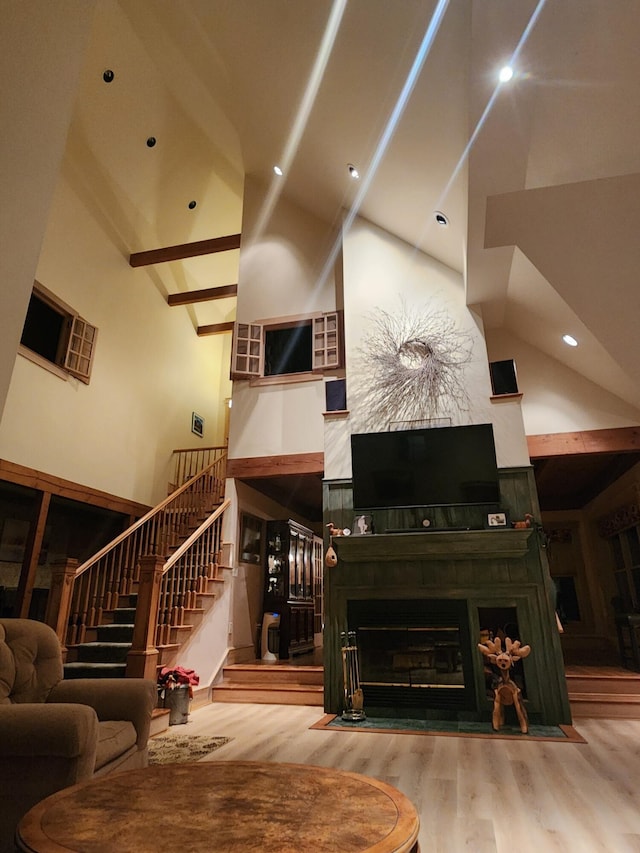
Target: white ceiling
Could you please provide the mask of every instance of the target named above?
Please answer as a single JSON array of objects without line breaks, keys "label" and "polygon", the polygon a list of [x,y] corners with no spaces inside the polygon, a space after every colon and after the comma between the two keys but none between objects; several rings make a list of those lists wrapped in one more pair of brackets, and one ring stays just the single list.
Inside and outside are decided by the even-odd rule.
[{"label": "white ceiling", "polygon": [[[503,328],[640,408],[640,339],[637,333],[640,203],[640,65],[638,4],[621,0],[305,0],[101,0],[69,142],[66,169],[125,254],[241,231],[240,199],[244,174],[270,184],[275,162],[287,166],[277,190],[331,225],[349,208],[465,275],[468,303],[481,306],[487,329]],[[162,293],[233,283],[238,253],[159,265],[151,274]],[[199,324],[233,319],[233,299],[189,309]],[[513,57],[514,80],[498,88],[497,71]],[[580,340],[579,356],[558,341],[567,330]],[[354,163],[362,175],[359,184],[348,178],[347,163]],[[448,229],[435,224],[436,209],[449,216]],[[101,82],[104,68],[115,70],[113,84]],[[144,143],[153,134],[158,144],[150,150]]]}]

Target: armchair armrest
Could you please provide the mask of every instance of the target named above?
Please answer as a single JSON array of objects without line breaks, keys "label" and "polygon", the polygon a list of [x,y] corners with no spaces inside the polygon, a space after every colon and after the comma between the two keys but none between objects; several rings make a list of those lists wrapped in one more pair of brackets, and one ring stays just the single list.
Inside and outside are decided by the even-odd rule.
[{"label": "armchair armrest", "polygon": [[157,703],[157,684],[149,679],[129,678],[115,678],[113,679],[68,679],[60,681],[49,694],[46,704],[57,703],[78,703],[88,705],[94,709],[100,721],[126,720],[132,722],[136,730],[138,748],[145,748],[149,735],[152,713]]},{"label": "armchair armrest", "polygon": [[12,839],[18,821],[31,807],[44,798],[66,787],[89,779],[93,776],[98,736],[98,719],[94,710],[86,705],[74,704],[47,705],[43,703],[0,704],[0,790],[2,794],[0,812],[0,850],[13,850]]}]

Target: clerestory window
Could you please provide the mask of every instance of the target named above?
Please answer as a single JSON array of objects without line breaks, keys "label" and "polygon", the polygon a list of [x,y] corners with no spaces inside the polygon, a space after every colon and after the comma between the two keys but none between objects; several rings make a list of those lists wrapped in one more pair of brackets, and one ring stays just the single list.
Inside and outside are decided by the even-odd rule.
[{"label": "clerestory window", "polygon": [[85,383],[89,384],[97,334],[97,329],[82,318],[75,311],[38,282],[34,284],[22,333],[20,351],[22,355],[64,378],[68,375],[73,375]]},{"label": "clerestory window", "polygon": [[343,363],[342,350],[341,318],[338,311],[302,317],[291,317],[270,321],[235,324],[231,379],[255,379],[279,377],[301,377],[321,373],[341,367]]}]

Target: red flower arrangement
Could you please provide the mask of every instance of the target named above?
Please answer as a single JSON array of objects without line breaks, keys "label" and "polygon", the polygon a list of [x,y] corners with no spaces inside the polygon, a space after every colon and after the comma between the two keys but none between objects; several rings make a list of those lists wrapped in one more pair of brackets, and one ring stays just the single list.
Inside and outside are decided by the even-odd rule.
[{"label": "red flower arrangement", "polygon": [[192,698],[193,694],[193,686],[199,685],[199,677],[194,670],[184,668],[180,666],[163,667],[158,676],[158,686],[161,692],[161,698],[164,698],[166,689],[172,689],[188,687],[189,691],[189,697]]}]

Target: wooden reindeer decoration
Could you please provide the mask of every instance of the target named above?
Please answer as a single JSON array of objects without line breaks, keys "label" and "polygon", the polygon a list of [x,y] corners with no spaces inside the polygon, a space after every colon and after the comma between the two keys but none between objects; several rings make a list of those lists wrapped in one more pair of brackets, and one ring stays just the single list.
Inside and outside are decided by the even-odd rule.
[{"label": "wooden reindeer decoration", "polygon": [[521,646],[519,639],[513,643],[509,637],[505,637],[505,647],[503,651],[501,639],[497,637],[494,641],[489,640],[485,643],[479,643],[478,648],[489,661],[497,666],[500,671],[500,681],[494,690],[494,701],[492,719],[492,726],[495,731],[499,731],[504,722],[504,707],[514,705],[520,725],[521,732],[524,734],[528,733],[528,717],[523,703],[520,687],[510,678],[510,670],[519,659],[527,657],[531,651],[530,645]]}]

